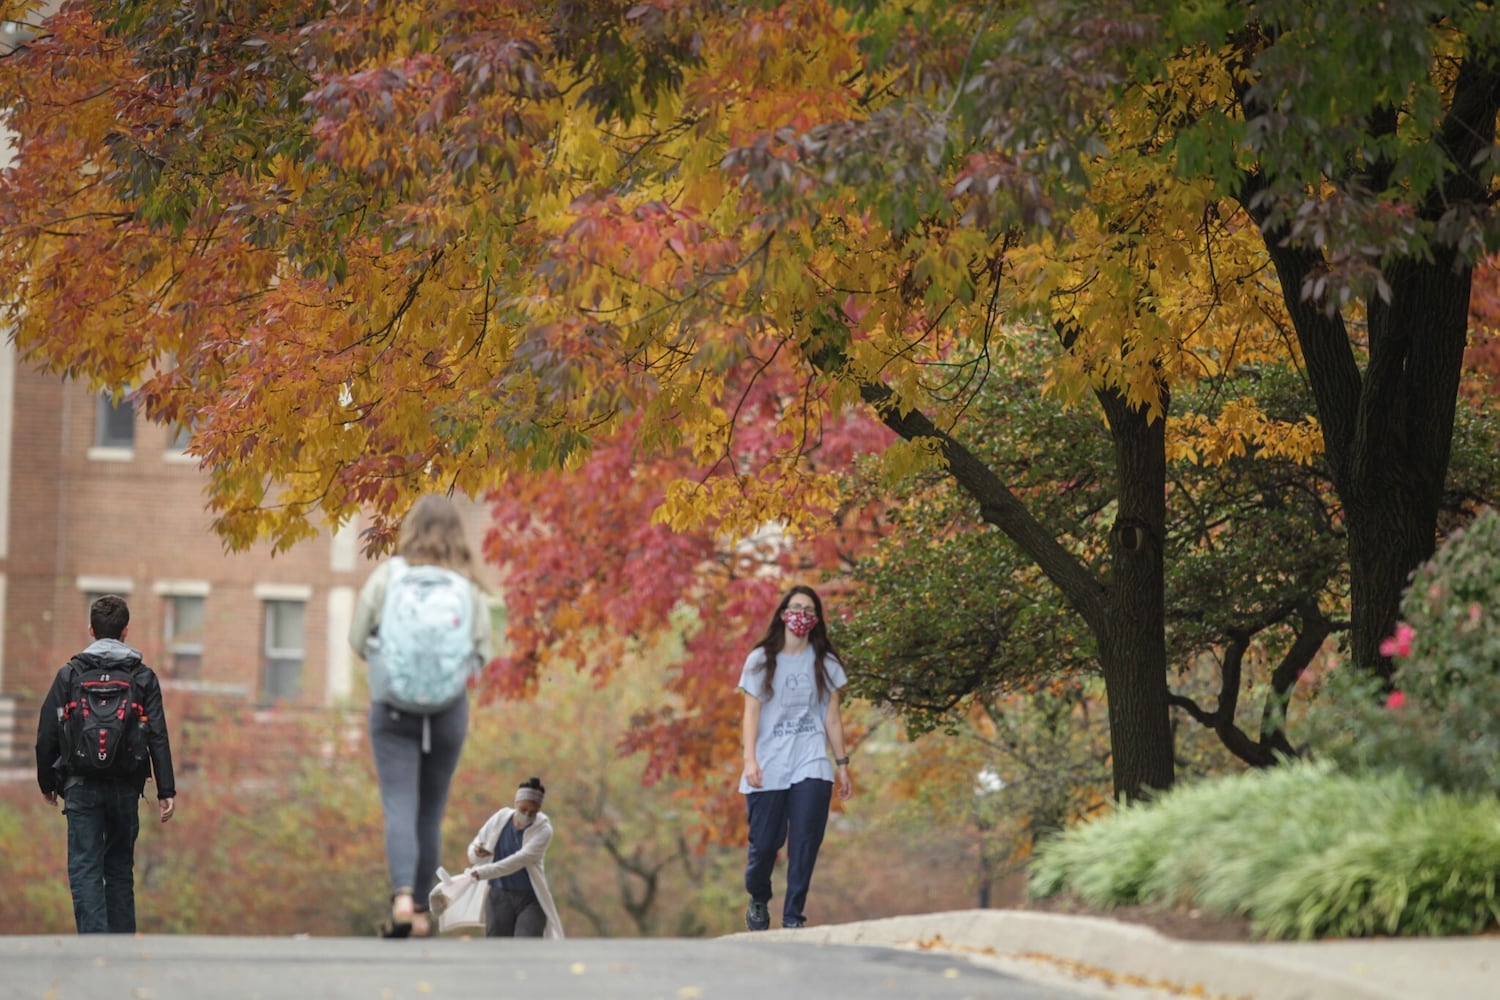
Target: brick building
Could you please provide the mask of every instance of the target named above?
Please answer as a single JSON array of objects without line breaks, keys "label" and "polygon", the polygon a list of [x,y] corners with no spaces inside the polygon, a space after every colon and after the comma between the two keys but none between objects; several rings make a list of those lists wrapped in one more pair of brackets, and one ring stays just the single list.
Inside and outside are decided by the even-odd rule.
[{"label": "brick building", "polygon": [[100,593],[119,593],[130,602],[133,617],[127,641],[139,648],[169,689],[205,691],[259,705],[278,703],[313,706],[333,703],[352,693],[356,662],[344,642],[358,590],[373,565],[359,552],[356,525],[302,544],[273,558],[267,547],[229,555],[212,529],[202,493],[206,478],[169,428],[155,425],[122,404],[19,363],[12,344],[0,345],[0,699],[0,715],[15,714],[14,742],[29,751],[37,707],[58,666],[88,642],[87,606]]},{"label": "brick building", "polygon": [[[87,608],[93,598],[107,592],[125,596],[133,614],[127,639],[161,677],[166,692],[199,692],[254,706],[323,707],[363,693],[360,662],[345,641],[359,590],[375,564],[360,552],[357,523],[307,541],[273,557],[267,545],[231,555],[213,531],[202,493],[207,479],[176,434],[102,395],[20,363],[13,345],[0,334],[0,764],[29,762],[39,706],[58,666],[89,642]],[[480,543],[482,508],[461,500],[472,546]],[[493,572],[478,567],[492,596],[498,594]]]}]

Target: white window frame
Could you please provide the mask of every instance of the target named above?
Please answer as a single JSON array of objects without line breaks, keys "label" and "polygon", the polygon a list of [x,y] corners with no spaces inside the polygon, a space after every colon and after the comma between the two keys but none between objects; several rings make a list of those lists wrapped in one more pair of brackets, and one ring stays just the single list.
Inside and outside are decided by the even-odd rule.
[{"label": "white window frame", "polygon": [[[206,598],[194,595],[167,595],[163,599],[164,652],[170,664],[172,676],[181,679],[196,679],[202,676],[204,645],[202,634],[206,617]],[[198,613],[197,629],[200,635],[196,641],[182,641],[178,623],[179,615],[184,609],[178,602],[197,601]]]},{"label": "white window frame", "polygon": [[[162,599],[163,649],[173,678],[194,680],[201,677],[204,648],[202,631],[206,626],[206,601],[212,587],[207,581],[187,580],[165,580],[156,582],[152,590]],[[178,637],[177,618],[179,600],[196,600],[200,602],[199,638],[197,642],[181,642]],[[180,668],[179,657],[193,657],[195,661],[191,670],[185,671]]]},{"label": "white window frame", "polygon": [[[281,595],[262,598],[262,618],[263,622],[260,681],[258,688],[258,702],[263,705],[272,705],[282,701],[292,701],[300,696],[306,667],[307,653],[307,625],[308,603],[306,597]],[[281,606],[300,606],[302,613],[302,633],[300,647],[273,646],[275,611]],[[293,673],[289,684],[284,673]],[[262,588],[257,586],[258,597]]]},{"label": "white window frame", "polygon": [[97,575],[79,575],[76,579],[76,587],[79,591],[89,594],[92,598],[109,594],[114,594],[122,596],[130,594],[134,589],[134,584],[132,578]]}]

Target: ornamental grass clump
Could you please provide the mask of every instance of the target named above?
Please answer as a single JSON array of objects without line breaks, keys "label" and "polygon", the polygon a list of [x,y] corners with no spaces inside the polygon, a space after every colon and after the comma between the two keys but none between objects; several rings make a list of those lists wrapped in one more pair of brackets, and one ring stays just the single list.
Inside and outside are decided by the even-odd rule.
[{"label": "ornamental grass clump", "polygon": [[1200,906],[1220,914],[1254,916],[1249,889],[1272,882],[1286,866],[1287,856],[1312,856],[1333,847],[1336,831],[1367,826],[1380,821],[1383,809],[1381,799],[1366,782],[1333,772],[1327,765],[1298,765],[1241,774],[1238,781],[1204,783],[1203,797],[1214,799],[1225,816],[1220,822],[1207,818],[1193,825],[1187,850],[1163,861],[1151,883],[1152,898],[1180,905]]},{"label": "ornamental grass clump", "polygon": [[1500,857],[1500,801],[1424,788],[1400,772],[1345,774],[1326,762],[1299,762],[1269,771],[1247,772],[1178,787],[1151,802],[1125,806],[1106,817],[1040,844],[1030,870],[1030,892],[1035,898],[1069,892],[1102,909],[1132,904],[1193,905],[1215,913],[1250,917],[1254,932],[1261,937],[1308,939],[1370,935],[1477,934],[1494,926],[1500,917],[1494,858]]},{"label": "ornamental grass clump", "polygon": [[[1120,807],[1106,819],[1081,826],[1044,845],[1031,867],[1031,892],[1038,897],[1068,890],[1094,905],[1108,907],[1155,901],[1178,905],[1198,904],[1208,875],[1228,865],[1244,872],[1244,884],[1252,884],[1277,864],[1275,856],[1256,850],[1258,845],[1284,837],[1302,850],[1320,847],[1326,825],[1306,809],[1314,799],[1328,803],[1332,811],[1354,807],[1362,796],[1331,781],[1309,790],[1306,777],[1292,769],[1274,769],[1184,785],[1148,801]],[[1217,907],[1224,913],[1238,912],[1232,904]]]},{"label": "ornamental grass clump", "polygon": [[1500,804],[1493,799],[1454,795],[1416,787],[1401,774],[1359,778],[1381,798],[1385,813],[1378,824],[1362,829],[1345,826],[1346,839],[1317,854],[1291,855],[1277,875],[1251,891],[1247,906],[1255,931],[1265,937],[1308,939],[1328,937],[1469,935],[1491,930],[1500,920],[1495,858],[1500,856]]}]

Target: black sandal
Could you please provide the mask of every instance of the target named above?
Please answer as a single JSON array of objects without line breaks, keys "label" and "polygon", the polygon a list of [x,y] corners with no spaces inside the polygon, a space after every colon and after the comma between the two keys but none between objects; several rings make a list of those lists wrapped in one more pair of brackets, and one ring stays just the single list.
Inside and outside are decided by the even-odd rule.
[{"label": "black sandal", "polygon": [[392,917],[379,925],[378,933],[381,938],[407,938],[411,936],[413,928],[411,923],[397,924]]},{"label": "black sandal", "polygon": [[412,936],[413,926],[411,919],[400,923],[396,920],[394,909],[395,900],[403,896],[410,898],[411,894],[408,890],[392,894],[392,909],[386,920],[379,927],[379,935],[383,938],[407,938]]}]

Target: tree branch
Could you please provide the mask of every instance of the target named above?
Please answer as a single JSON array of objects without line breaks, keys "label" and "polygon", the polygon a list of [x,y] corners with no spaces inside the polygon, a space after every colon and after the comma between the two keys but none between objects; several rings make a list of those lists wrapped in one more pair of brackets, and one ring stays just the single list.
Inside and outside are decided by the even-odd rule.
[{"label": "tree branch", "polygon": [[1097,635],[1102,631],[1106,620],[1105,587],[1076,556],[1064,548],[993,471],[952,436],[938,428],[926,415],[914,408],[902,409],[891,389],[881,384],[864,382],[859,385],[862,398],[877,411],[883,422],[905,440],[935,439],[955,482],[978,503],[982,520],[1000,529],[1042,570]]}]

